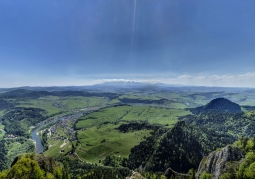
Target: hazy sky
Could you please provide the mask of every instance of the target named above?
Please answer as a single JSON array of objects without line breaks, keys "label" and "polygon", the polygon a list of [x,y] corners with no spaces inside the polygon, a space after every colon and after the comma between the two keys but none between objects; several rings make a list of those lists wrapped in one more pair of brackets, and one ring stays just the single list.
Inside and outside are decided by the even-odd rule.
[{"label": "hazy sky", "polygon": [[255,86],[255,0],[249,0],[152,0],[45,0],[41,1],[27,0],[0,0],[0,87],[6,87],[30,85],[34,86],[69,85],[83,85],[115,79],[161,82],[193,85],[230,86]]}]

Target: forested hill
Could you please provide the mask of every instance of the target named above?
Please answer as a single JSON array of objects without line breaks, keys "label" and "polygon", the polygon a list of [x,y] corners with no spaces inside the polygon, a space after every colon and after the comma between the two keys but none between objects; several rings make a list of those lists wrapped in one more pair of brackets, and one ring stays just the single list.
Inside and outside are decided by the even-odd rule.
[{"label": "forested hill", "polygon": [[220,134],[213,131],[207,129],[189,125],[182,121],[179,121],[173,128],[169,130],[161,136],[156,136],[154,139],[150,137],[146,141],[142,142],[137,146],[132,149],[127,163],[129,167],[133,169],[142,166],[145,171],[159,172],[159,171],[163,172],[170,167],[174,170],[178,172],[188,172],[189,169],[198,167],[199,163],[203,157],[213,150],[219,147],[223,147],[225,145],[234,141],[234,138],[228,135]]},{"label": "forested hill", "polygon": [[237,104],[227,99],[223,98],[216,98],[204,106],[198,107],[190,110],[194,114],[199,114],[204,113],[209,111],[213,111],[221,113],[231,113],[233,114],[238,113],[242,113],[241,107]]},{"label": "forested hill", "polygon": [[17,89],[15,90],[0,94],[0,99],[3,98],[3,99],[14,98],[25,98],[36,99],[41,97],[50,96],[57,96],[61,97],[72,96],[77,96],[94,97],[106,97],[110,99],[114,99],[114,98],[118,97],[118,95],[114,93],[106,92],[99,92],[101,93],[82,91],[60,91],[36,91],[21,89]]},{"label": "forested hill", "polygon": [[8,170],[2,171],[0,174],[0,178],[3,179],[19,178],[28,179],[51,179],[55,178],[60,179],[68,179],[68,171],[66,167],[65,169],[65,165],[61,165],[55,162],[51,157],[47,157],[43,155],[25,154],[27,155],[20,156],[16,158],[12,164],[11,168]]},{"label": "forested hill", "polygon": [[42,121],[46,119],[46,117],[42,114],[46,112],[45,111],[41,109],[37,108],[26,108],[18,107],[11,110],[5,114],[0,119],[0,120],[5,127],[5,131],[10,134],[12,134],[16,136],[20,136],[29,137],[30,135],[28,131],[30,126],[33,126]]},{"label": "forested hill", "polygon": [[205,106],[199,107],[191,110],[194,115],[189,115],[180,117],[179,119],[193,125],[206,127],[206,128],[234,136],[237,139],[243,136],[252,137],[255,133],[255,112],[253,111],[246,112],[242,112],[239,105],[228,100],[223,98],[220,98],[213,100]]}]

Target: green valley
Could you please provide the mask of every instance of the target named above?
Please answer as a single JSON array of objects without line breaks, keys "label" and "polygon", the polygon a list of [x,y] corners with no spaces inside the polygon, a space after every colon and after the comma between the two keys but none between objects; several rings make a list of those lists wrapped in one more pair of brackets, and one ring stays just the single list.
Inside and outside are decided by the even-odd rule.
[{"label": "green valley", "polygon": [[39,137],[36,142],[42,141],[42,154],[53,159],[58,164],[53,167],[61,171],[69,171],[61,177],[78,178],[105,178],[113,175],[117,178],[133,177],[158,178],[182,178],[194,176],[201,160],[211,152],[234,142],[243,136],[251,138],[255,133],[254,128],[255,124],[254,117],[255,108],[252,101],[253,91],[244,91],[240,94],[233,89],[216,90],[208,88],[207,91],[199,88],[176,88],[162,90],[150,88],[146,90],[133,89],[110,91],[112,92],[94,90],[84,91],[42,91],[21,89],[0,93],[1,107],[1,117],[0,134],[2,147],[0,152],[3,165],[1,169],[8,169],[7,173],[1,175],[8,178],[8,172],[13,173],[11,165],[13,159],[24,162],[38,162],[38,172],[48,176],[57,175],[53,170],[46,172],[36,156],[30,156],[26,159],[21,157],[27,152],[34,153],[36,147],[31,140],[31,132],[35,131]]}]

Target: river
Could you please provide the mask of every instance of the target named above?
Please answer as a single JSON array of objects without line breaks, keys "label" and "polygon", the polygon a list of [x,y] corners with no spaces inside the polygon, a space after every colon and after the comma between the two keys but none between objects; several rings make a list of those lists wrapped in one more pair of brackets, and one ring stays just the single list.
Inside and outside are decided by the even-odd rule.
[{"label": "river", "polygon": [[41,128],[43,127],[39,127],[32,130],[32,141],[33,139],[36,143],[36,153],[42,153],[44,150],[44,145],[43,147],[42,142],[40,138],[36,133],[36,132]]},{"label": "river", "polygon": [[[43,148],[42,142],[40,138],[36,133],[41,129],[47,125],[48,125],[54,122],[61,120],[65,118],[68,118],[73,117],[77,119],[79,118],[90,111],[93,111],[91,110],[92,109],[88,110],[82,112],[74,113],[72,114],[59,117],[56,117],[56,118],[46,122],[38,126],[32,130],[32,141],[33,139],[36,143],[35,148],[36,153],[38,154],[43,152],[44,150],[44,146]],[[91,108],[93,109],[95,108]]]},{"label": "river", "polygon": [[62,119],[67,116],[61,116],[63,117],[59,117],[47,122],[37,127],[32,130],[32,141],[33,139],[36,143],[36,153],[38,153],[38,154],[43,152],[44,151],[44,147],[40,138],[37,134],[38,131],[47,125]]},{"label": "river", "polygon": [[90,107],[80,110],[83,112],[75,112],[72,114],[59,117],[56,118],[46,122],[38,126],[32,130],[32,141],[33,139],[36,143],[36,153],[42,153],[44,150],[44,145],[43,147],[42,142],[40,138],[37,134],[38,131],[47,125],[48,125],[59,120],[61,120],[67,117],[69,118],[73,118],[72,117],[77,119],[83,116],[84,115],[99,109],[101,108],[96,106],[94,107]]}]

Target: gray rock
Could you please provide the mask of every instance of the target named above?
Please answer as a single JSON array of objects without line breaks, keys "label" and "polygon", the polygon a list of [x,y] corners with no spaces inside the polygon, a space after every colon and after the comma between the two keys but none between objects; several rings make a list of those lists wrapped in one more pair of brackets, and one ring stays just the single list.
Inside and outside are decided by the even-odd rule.
[{"label": "gray rock", "polygon": [[223,171],[226,171],[228,161],[238,161],[245,157],[244,156],[241,150],[235,146],[227,145],[227,146],[220,150],[221,151],[216,151],[212,152],[206,157],[204,157],[200,163],[198,170],[196,174],[196,178],[199,179],[199,178],[202,174],[204,172],[210,173],[212,175],[212,179],[219,179],[220,177],[223,173]]}]

